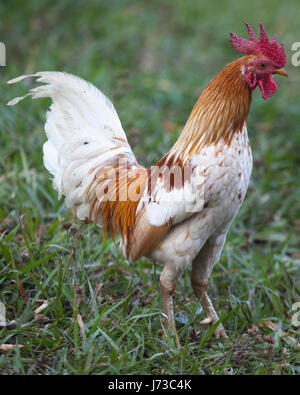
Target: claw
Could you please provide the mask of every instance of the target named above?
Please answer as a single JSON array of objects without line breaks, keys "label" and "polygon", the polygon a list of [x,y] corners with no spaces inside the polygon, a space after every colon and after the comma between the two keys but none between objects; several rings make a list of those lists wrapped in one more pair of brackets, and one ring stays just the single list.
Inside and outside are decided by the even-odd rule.
[{"label": "claw", "polygon": [[216,339],[223,338],[228,338],[228,337],[224,328],[222,324],[220,324],[218,328],[215,330],[214,335]]},{"label": "claw", "polygon": [[[221,323],[215,331],[214,334],[215,338],[228,338],[228,337],[224,328],[222,324]],[[214,322],[213,318],[208,316],[209,317],[207,317],[201,321],[200,320],[200,325],[206,325],[214,323]]]},{"label": "claw", "polygon": [[212,323],[212,321],[213,321],[211,317],[207,317],[201,321],[200,322],[201,325],[206,325]]}]

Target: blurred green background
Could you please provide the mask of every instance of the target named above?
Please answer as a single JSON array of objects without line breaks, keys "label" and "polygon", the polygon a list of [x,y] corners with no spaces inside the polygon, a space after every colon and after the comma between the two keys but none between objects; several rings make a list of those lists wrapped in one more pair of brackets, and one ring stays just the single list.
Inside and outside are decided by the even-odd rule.
[{"label": "blurred green background", "polygon": [[[117,0],[66,1],[33,0],[29,2],[11,0],[0,2],[0,40],[5,43],[7,52],[6,67],[1,67],[0,172],[0,300],[6,305],[8,320],[21,320],[25,328],[0,329],[0,343],[19,343],[25,345],[24,351],[0,355],[0,373],[200,373],[223,374],[229,367],[234,374],[276,373],[293,374],[299,372],[296,348],[280,332],[281,327],[296,338],[300,336],[291,324],[291,307],[299,298],[299,265],[300,197],[299,177],[300,69],[291,64],[293,42],[300,41],[299,23],[300,9],[299,1],[255,0],[244,2],[233,0],[216,1],[165,0],[139,1]],[[67,71],[91,81],[113,101],[129,140],[140,163],[149,166],[162,157],[176,140],[194,104],[204,87],[226,64],[240,56],[229,45],[229,31],[246,38],[245,20],[258,32],[258,22],[263,23],[270,37],[275,33],[286,48],[288,79],[277,77],[278,91],[269,101],[263,101],[258,90],[254,93],[249,122],[249,134],[255,161],[251,184],[245,201],[231,229],[219,264],[212,276],[211,293],[220,312],[226,314],[231,342],[238,339],[253,325],[269,319],[280,328],[273,333],[265,324],[261,328],[262,334],[275,336],[275,346],[264,354],[264,342],[257,351],[253,338],[237,349],[240,358],[235,358],[235,350],[228,357],[222,358],[233,346],[230,342],[214,343],[210,334],[204,336],[197,324],[202,311],[192,295],[188,272],[183,276],[177,289],[175,305],[181,340],[187,346],[178,354],[170,338],[167,343],[161,342],[159,317],[160,301],[157,297],[157,277],[161,269],[144,260],[135,265],[129,265],[118,253],[109,241],[101,243],[101,235],[94,227],[76,224],[67,232],[62,224],[72,220],[62,201],[57,200],[42,161],[43,125],[49,101],[25,101],[11,109],[4,104],[33,85],[29,82],[7,87],[6,81],[21,74],[47,70]],[[50,306],[44,311],[45,325],[35,321],[33,314],[39,299],[47,299]],[[77,325],[79,312],[85,324],[85,336]]]}]

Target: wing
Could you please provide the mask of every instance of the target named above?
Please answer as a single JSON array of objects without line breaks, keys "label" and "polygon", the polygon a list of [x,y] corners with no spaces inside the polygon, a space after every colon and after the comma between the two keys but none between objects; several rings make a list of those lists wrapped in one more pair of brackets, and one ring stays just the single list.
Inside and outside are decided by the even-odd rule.
[{"label": "wing", "polygon": [[193,163],[188,163],[184,165],[180,160],[173,161],[167,156],[147,170],[147,181],[146,181],[143,195],[140,200],[137,208],[135,228],[125,247],[127,257],[132,261],[151,252],[167,233],[171,227],[175,226],[203,209],[204,203],[204,173],[202,167]]}]

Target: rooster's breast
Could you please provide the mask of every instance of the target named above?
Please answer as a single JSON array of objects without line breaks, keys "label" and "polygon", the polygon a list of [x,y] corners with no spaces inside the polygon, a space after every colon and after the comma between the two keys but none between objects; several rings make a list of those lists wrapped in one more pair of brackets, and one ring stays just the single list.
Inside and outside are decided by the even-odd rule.
[{"label": "rooster's breast", "polygon": [[238,211],[247,191],[252,168],[252,155],[250,145],[248,139],[246,126],[240,133],[236,133],[233,137],[230,144],[226,144],[222,141],[216,145],[211,145],[202,149],[200,155],[196,156],[192,159],[192,165],[200,168],[204,177],[204,205],[202,210],[192,215],[182,222],[173,226],[156,248],[150,257],[163,264],[170,261],[171,256],[174,263],[186,267],[196,257],[208,238],[216,235],[220,232],[227,232],[234,217]]}]

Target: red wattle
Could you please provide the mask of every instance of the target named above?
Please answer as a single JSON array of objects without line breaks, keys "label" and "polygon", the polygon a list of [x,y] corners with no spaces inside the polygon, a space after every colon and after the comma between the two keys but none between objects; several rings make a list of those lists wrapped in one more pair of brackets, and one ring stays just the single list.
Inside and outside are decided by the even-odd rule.
[{"label": "red wattle", "polygon": [[261,90],[262,94],[262,98],[265,100],[269,99],[276,91],[277,90],[277,86],[273,78],[272,74],[269,74],[267,75],[258,81],[258,84]]}]

